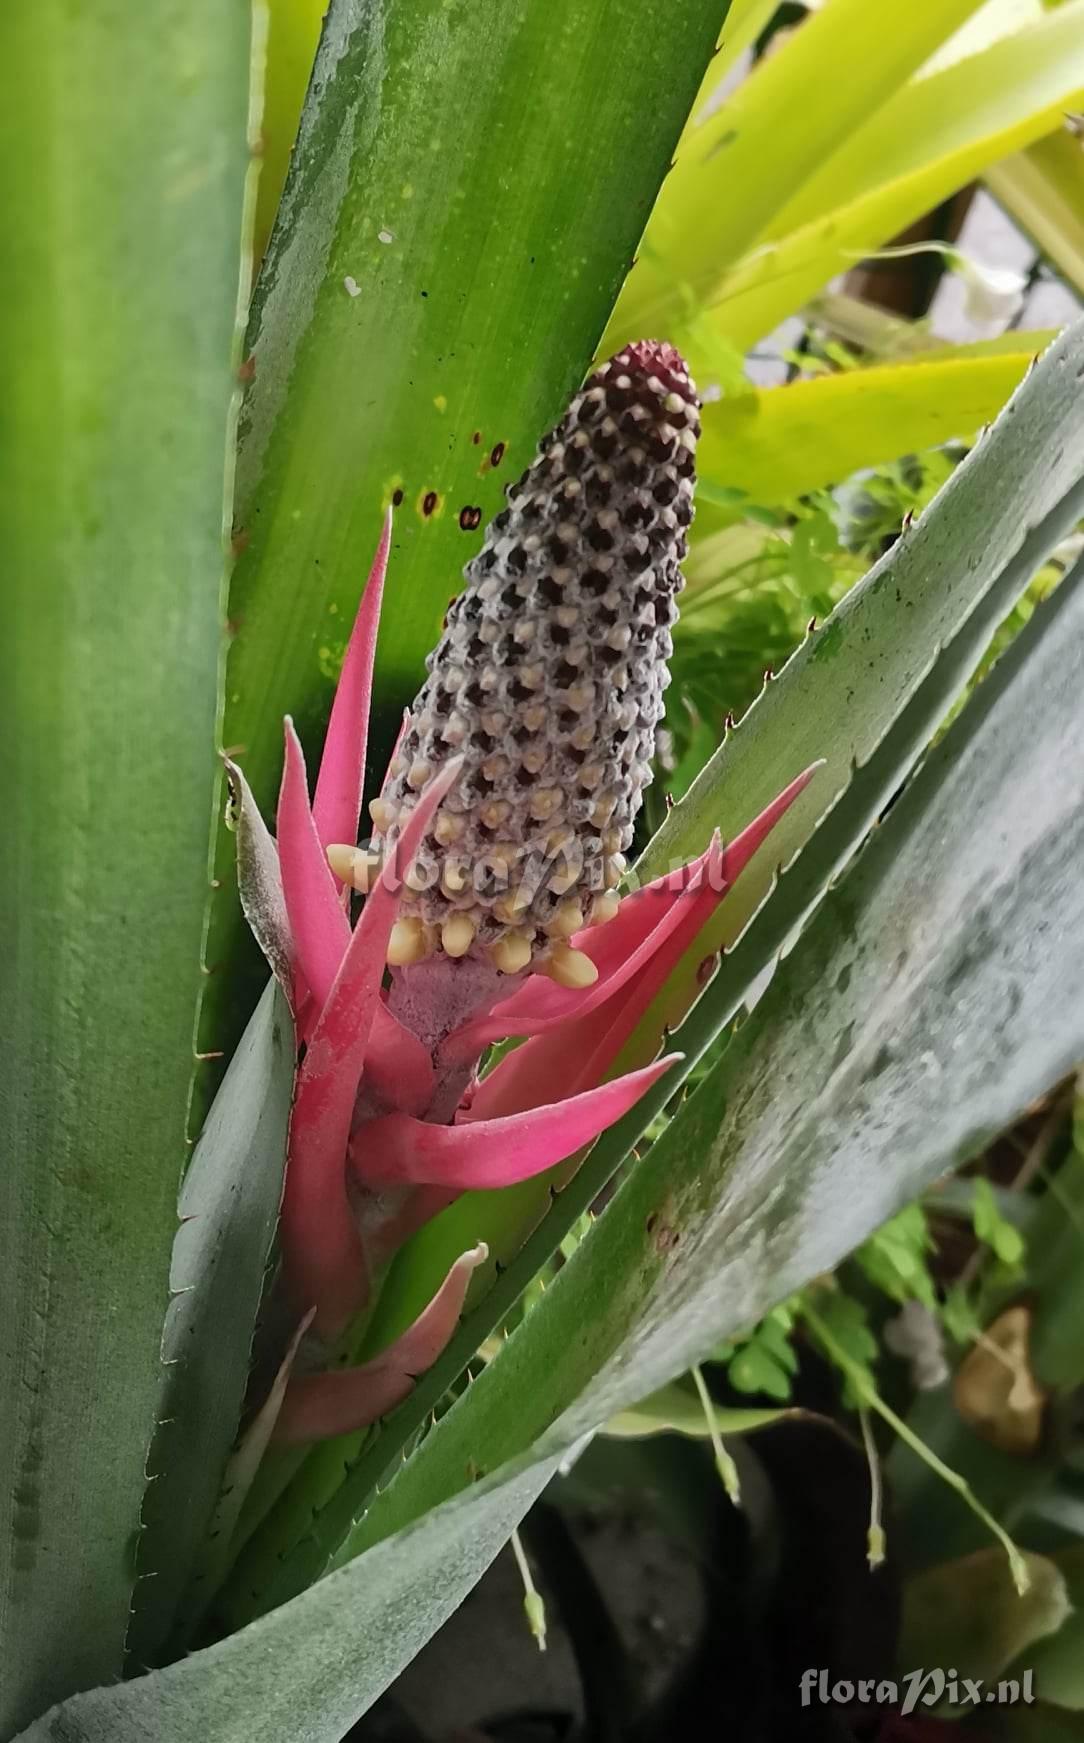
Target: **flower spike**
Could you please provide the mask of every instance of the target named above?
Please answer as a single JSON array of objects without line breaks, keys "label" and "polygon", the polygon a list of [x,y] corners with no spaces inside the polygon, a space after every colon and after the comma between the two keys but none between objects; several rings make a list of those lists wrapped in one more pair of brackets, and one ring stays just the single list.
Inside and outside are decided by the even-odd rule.
[{"label": "flower spike", "polygon": [[696,392],[676,350],[647,340],[629,346],[595,371],[517,484],[466,571],[467,587],[449,609],[446,626],[373,818],[379,833],[392,842],[420,787],[455,753],[465,757],[464,775],[437,817],[429,860],[434,876],[404,902],[403,916],[433,928],[446,955],[490,961],[505,974],[545,964],[561,986],[582,988],[594,978],[589,959],[570,951],[566,939],[583,925],[594,899],[619,883],[650,766],[665,684],[686,530],[692,518],[693,456],[700,428]]}]

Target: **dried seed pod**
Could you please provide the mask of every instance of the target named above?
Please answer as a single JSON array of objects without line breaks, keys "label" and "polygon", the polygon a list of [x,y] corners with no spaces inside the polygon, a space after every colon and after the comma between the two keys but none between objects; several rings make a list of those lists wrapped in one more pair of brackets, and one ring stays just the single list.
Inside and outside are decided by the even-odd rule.
[{"label": "dried seed pod", "polygon": [[590,912],[593,897],[618,882],[647,780],[659,720],[693,495],[699,402],[682,359],[671,346],[648,341],[631,344],[592,374],[523,476],[507,490],[507,505],[489,527],[484,546],[465,571],[468,586],[452,604],[384,792],[372,809],[376,827],[393,841],[425,780],[457,752],[466,756],[465,773],[445,801],[425,849],[440,864],[452,844],[469,881],[439,877],[424,892],[404,892],[402,914],[440,928],[456,912],[475,926],[469,953],[480,958],[516,933],[500,960],[519,960],[529,936],[538,963],[577,912]]}]

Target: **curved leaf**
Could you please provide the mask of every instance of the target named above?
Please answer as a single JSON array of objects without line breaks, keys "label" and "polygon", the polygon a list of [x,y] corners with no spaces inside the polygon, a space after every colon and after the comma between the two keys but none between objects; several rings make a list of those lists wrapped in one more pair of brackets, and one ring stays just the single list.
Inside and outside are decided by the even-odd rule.
[{"label": "curved leaf", "polygon": [[[976,10],[981,0],[918,0],[895,12],[887,30],[882,13],[862,0],[832,0],[802,23],[776,53],[764,59],[712,117],[686,136],[672,177],[649,225],[636,271],[630,276],[607,329],[606,348],[613,349],[632,337],[671,325],[692,301],[711,301],[710,289],[764,232],[795,191],[824,162],[830,163],[869,117],[875,117],[902,83]],[[809,94],[826,87],[832,90],[832,102],[809,101]],[[839,78],[840,66],[850,68],[850,77]]]},{"label": "curved leaf", "polygon": [[63,1704],[21,1733],[16,1743],[174,1743],[337,1743],[471,1591],[551,1476],[558,1462],[551,1458],[503,1482],[495,1494],[479,1486],[429,1518],[416,1533],[405,1533],[338,1576],[320,1582],[298,1600],[245,1631],[161,1671],[116,1687],[96,1689]]},{"label": "curved leaf", "polygon": [[[856,259],[876,249],[1001,158],[1046,135],[1076,103],[1084,86],[1084,7],[1071,0],[1021,36],[997,43],[983,54],[914,84],[871,125],[855,166],[859,187],[834,205],[798,218],[798,203],[792,209],[795,225],[745,256],[702,293],[711,304],[708,328],[741,350],[768,333]],[[898,154],[910,151],[918,161],[900,161],[893,179],[871,181],[872,152],[894,142]],[[682,304],[672,297],[673,319],[680,320]]]},{"label": "curved leaf", "polygon": [[995,417],[1023,377],[1035,353],[1024,340],[1015,352],[969,356],[966,347],[945,358],[936,355],[813,378],[726,398],[705,407],[698,467],[702,483],[742,491],[756,504],[780,504],[815,489],[842,482],[860,468],[878,465],[957,437],[968,438]]},{"label": "curved leaf", "polygon": [[191,1079],[213,798],[224,562],[222,523],[234,394],[250,88],[250,7],[199,0],[133,9],[117,0],[77,7],[48,0],[0,9],[4,414],[0,436],[0,702],[4,995],[0,1005],[0,1231],[0,1497],[0,1736],[6,1737],[54,1698],[120,1674],[147,1457],[161,1376],[159,1352]]},{"label": "curved leaf", "polygon": [[146,1498],[130,1649],[136,1663],[150,1663],[169,1632],[179,1598],[192,1572],[218,1498],[226,1463],[238,1429],[249,1368],[255,1322],[280,1203],[294,1068],[293,1023],[282,992],[270,982],[230,1065],[198,1143],[182,1187],[170,1275],[171,1298],[161,1343],[165,1372],[159,1419],[148,1462],[151,1484]]}]

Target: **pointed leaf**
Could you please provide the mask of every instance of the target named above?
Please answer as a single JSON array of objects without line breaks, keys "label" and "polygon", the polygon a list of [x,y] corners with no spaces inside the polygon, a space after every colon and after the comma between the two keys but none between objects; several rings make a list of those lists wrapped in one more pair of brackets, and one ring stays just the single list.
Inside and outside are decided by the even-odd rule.
[{"label": "pointed leaf", "polygon": [[1013,350],[990,354],[965,347],[945,358],[936,355],[856,369],[727,397],[703,408],[704,431],[697,457],[700,483],[743,491],[754,504],[783,504],[802,494],[842,482],[860,468],[878,465],[943,443],[954,437],[968,439],[994,418],[1023,377],[1036,351],[1022,336]]},{"label": "pointed leaf", "polygon": [[[467,1596],[556,1470],[558,1460],[552,1459],[501,1485],[493,1498],[482,1485],[429,1519],[422,1530],[382,1546],[354,1567],[315,1585],[305,1596],[255,1626],[149,1676],[78,1696],[30,1725],[15,1743],[20,1743],[202,1743],[253,1743],[254,1725],[284,1743],[340,1743],[359,1718]],[[435,1566],[442,1570],[439,1582],[430,1577]]]},{"label": "pointed leaf", "polygon": [[[841,147],[976,9],[982,0],[917,0],[885,30],[883,16],[863,0],[834,0],[807,18],[703,123],[687,135],[647,232],[637,271],[631,275],[611,320],[604,346],[618,345],[643,332],[665,330],[695,300],[706,301],[723,270],[750,249],[805,180],[823,163],[832,164]],[[832,103],[809,102],[809,94],[828,85],[835,93]],[[853,68],[851,77],[839,79],[839,67]]]},{"label": "pointed leaf", "polygon": [[249,150],[251,7],[196,0],[179,6],[0,6],[3,417],[0,432],[0,816],[0,931],[4,937],[0,1115],[0,1495],[0,1736],[8,1737],[54,1699],[122,1671],[147,1454],[161,1381],[159,1348],[186,1135],[204,927],[209,832],[214,826],[228,456],[233,434],[238,305],[248,296],[242,219]]},{"label": "pointed leaf", "polygon": [[267,988],[226,1074],[195,1150],[181,1191],[169,1282],[171,1296],[162,1335],[163,1384],[158,1423],[146,1467],[152,1480],[145,1503],[129,1648],[135,1663],[151,1663],[172,1627],[175,1610],[201,1548],[239,1425],[250,1362],[253,1334],[281,1198],[294,1066],[293,1026],[283,996],[273,981]]},{"label": "pointed leaf", "polygon": [[287,1387],[300,1346],[313,1318],[312,1310],[301,1320],[286,1349],[267,1396],[246,1427],[225,1468],[220,1492],[173,1630],[173,1642],[187,1641],[203,1616],[207,1606],[230,1565],[231,1541],[243,1508],[269,1446],[286,1394]]},{"label": "pointed leaf", "polygon": [[[1049,133],[1076,103],[1084,86],[1084,41],[1080,0],[1067,0],[1031,27],[937,74],[911,81],[850,143],[849,171],[859,188],[840,188],[841,202],[799,218],[797,208],[785,214],[796,221],[785,233],[752,250],[711,288],[710,330],[744,350],[865,254],[881,246],[999,160]],[[821,170],[826,177],[838,167],[832,159]],[[682,312],[671,296],[675,322]]]}]

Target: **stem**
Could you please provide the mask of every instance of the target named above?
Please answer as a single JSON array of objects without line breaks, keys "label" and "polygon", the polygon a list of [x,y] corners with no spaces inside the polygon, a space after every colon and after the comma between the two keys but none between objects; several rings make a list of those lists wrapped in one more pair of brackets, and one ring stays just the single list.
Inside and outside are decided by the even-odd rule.
[{"label": "stem", "polygon": [[825,1323],[811,1306],[803,1301],[802,1314],[826,1353],[845,1375],[859,1399],[890,1425],[901,1440],[950,1487],[958,1493],[1004,1548],[1017,1592],[1022,1596],[1030,1589],[1030,1575],[1024,1557],[1009,1535],[977,1497],[964,1478],[940,1459],[883,1400],[860,1364],[854,1362],[834,1337]]},{"label": "stem", "polygon": [[713,1402],[699,1365],[694,1363],[691,1371],[700,1399],[713,1448],[717,1470],[730,1501],[736,1506],[741,1505],[740,1480],[736,1464],[726,1448],[718,1425]]}]

